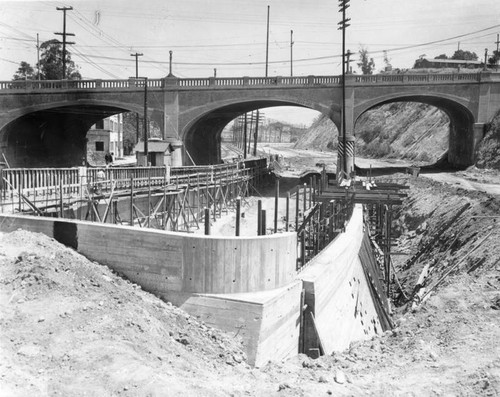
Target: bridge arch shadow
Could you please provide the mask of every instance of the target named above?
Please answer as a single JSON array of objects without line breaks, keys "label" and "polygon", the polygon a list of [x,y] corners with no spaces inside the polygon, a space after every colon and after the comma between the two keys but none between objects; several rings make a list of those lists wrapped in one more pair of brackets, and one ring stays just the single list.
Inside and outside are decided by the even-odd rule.
[{"label": "bridge arch shadow", "polygon": [[426,104],[437,108],[445,113],[449,119],[448,152],[448,163],[457,165],[459,168],[462,163],[465,167],[473,161],[474,155],[474,115],[463,101],[455,97],[443,95],[442,93],[438,95],[426,94],[389,95],[376,100],[364,102],[355,107],[354,112],[354,123],[356,123],[363,114],[377,107],[387,104],[399,102],[413,102]]},{"label": "bridge arch shadow", "polygon": [[185,126],[182,133],[185,153],[184,157],[188,163],[199,165],[216,164],[222,162],[221,153],[221,135],[224,127],[239,116],[252,111],[268,108],[285,106],[311,109],[316,111],[325,115],[337,125],[340,118],[340,106],[334,106],[333,109],[318,103],[294,100],[286,100],[261,98],[263,99],[241,100],[237,102],[220,104],[211,104],[208,109],[204,109]]},{"label": "bridge arch shadow", "polygon": [[101,103],[78,101],[74,103],[67,102],[53,103],[26,109],[12,116],[12,120],[0,129],[0,148],[8,160],[11,167],[67,167],[81,165],[86,156],[86,148],[87,142],[86,135],[92,125],[101,120],[112,115],[135,110],[129,107]]}]

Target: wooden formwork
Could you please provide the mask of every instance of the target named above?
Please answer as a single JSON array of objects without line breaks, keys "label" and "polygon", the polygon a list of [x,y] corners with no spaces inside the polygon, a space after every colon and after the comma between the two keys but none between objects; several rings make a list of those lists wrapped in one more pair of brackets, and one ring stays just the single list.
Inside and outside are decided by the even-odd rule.
[{"label": "wooden formwork", "polygon": [[108,223],[126,224],[159,229],[190,232],[193,228],[198,228],[205,208],[209,208],[214,218],[219,217],[233,207],[236,197],[244,197],[248,194],[252,185],[259,182],[261,173],[265,170],[266,164],[265,160],[253,160],[244,162],[198,167],[132,167],[97,169],[76,168],[70,169],[45,169],[37,170],[11,169],[2,171],[0,195],[0,211],[7,212],[66,217]]}]

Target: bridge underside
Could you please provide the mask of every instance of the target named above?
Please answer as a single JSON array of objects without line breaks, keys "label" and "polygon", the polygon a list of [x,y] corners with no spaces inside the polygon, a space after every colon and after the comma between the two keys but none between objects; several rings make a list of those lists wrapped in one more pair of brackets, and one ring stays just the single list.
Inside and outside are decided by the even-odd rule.
[{"label": "bridge underside", "polygon": [[[424,95],[413,95],[411,96],[403,96],[377,103],[377,106],[397,102],[415,102],[427,104],[435,107],[443,111],[449,118],[449,136],[448,163],[457,168],[464,168],[474,163],[474,149],[475,145],[474,138],[474,117],[470,111],[456,102],[443,98]],[[367,108],[363,113],[369,110]]]},{"label": "bridge underside", "polygon": [[[241,115],[259,109],[280,106],[290,106],[305,107],[289,102],[265,100],[251,101],[238,103],[222,107],[205,114],[186,127],[184,143],[187,156],[185,156],[185,162],[200,165],[216,164],[221,163],[221,133],[226,125]],[[247,138],[253,142],[254,137],[250,135],[250,127]]]},{"label": "bridge underside", "polygon": [[5,156],[11,167],[19,168],[26,167],[68,167],[81,165],[86,156],[86,134],[90,127],[98,121],[117,113],[121,113],[123,109],[108,107],[76,106],[67,106],[29,113],[11,122],[0,131],[0,150]]}]

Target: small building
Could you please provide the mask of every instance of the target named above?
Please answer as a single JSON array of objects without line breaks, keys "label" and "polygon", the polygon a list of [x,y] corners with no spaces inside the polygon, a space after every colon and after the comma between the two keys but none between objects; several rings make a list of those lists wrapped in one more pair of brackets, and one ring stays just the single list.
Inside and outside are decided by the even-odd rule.
[{"label": "small building", "polygon": [[440,68],[458,68],[476,69],[480,68],[484,65],[481,61],[469,60],[445,59],[433,59],[421,58],[416,60],[413,69]]},{"label": "small building", "polygon": [[[148,142],[148,158],[147,165],[154,166],[172,166],[171,155],[173,149],[172,145],[168,142],[162,140],[154,139],[150,139]],[[134,149],[138,165],[146,165],[144,151],[144,142],[140,140],[136,145]]]},{"label": "small building", "polygon": [[122,114],[117,114],[99,121],[91,127],[87,134],[87,158],[89,163],[98,165],[104,163],[104,157],[107,152],[113,153],[113,158],[119,158],[123,157],[123,118]]}]

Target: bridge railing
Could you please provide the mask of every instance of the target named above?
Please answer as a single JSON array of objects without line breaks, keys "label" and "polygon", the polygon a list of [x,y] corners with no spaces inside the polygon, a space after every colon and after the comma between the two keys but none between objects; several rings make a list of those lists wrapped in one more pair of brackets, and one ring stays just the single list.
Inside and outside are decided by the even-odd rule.
[{"label": "bridge railing", "polygon": [[[45,80],[35,81],[29,80],[7,81],[0,81],[0,90],[48,90],[71,89],[119,89],[142,88],[144,87],[144,80],[138,79],[129,79],[125,80]],[[148,87],[153,88],[162,88],[164,85],[164,79],[148,79]]]},{"label": "bridge railing", "polygon": [[452,82],[460,81],[465,82],[476,82],[481,81],[481,73],[446,73],[424,74],[417,74],[405,73],[403,74],[390,74],[368,75],[348,75],[346,81],[347,82],[351,82],[355,84],[368,84],[391,83],[403,83],[401,84],[422,83],[424,84],[429,83]]},{"label": "bridge railing", "polygon": [[[274,77],[253,77],[217,78],[213,77],[207,78],[181,78],[169,77],[162,79],[148,79],[147,84],[150,89],[164,89],[170,87],[192,88],[217,87],[292,86],[313,86],[317,85],[336,86],[341,84],[341,76],[303,76],[289,77],[278,76]],[[445,73],[423,74],[405,73],[397,74],[359,75],[346,75],[346,83],[350,85],[379,84],[433,84],[460,82],[477,82],[481,81],[483,74],[495,79],[495,82],[499,78],[497,74],[472,72],[470,73]],[[0,81],[0,91],[7,90],[61,90],[68,89],[89,90],[110,89],[114,90],[127,89],[142,89],[145,83],[143,79],[130,78],[125,80],[50,80],[32,81],[28,80],[10,81]]]}]

